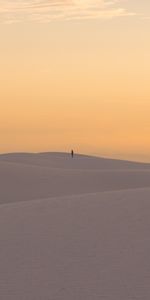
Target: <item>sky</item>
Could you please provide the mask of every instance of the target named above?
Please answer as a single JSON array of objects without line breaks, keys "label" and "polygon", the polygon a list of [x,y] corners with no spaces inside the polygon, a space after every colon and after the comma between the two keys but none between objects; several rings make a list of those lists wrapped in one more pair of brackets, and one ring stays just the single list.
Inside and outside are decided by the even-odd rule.
[{"label": "sky", "polygon": [[0,112],[0,153],[9,152],[69,151],[73,148],[75,152],[115,158],[126,159],[150,162],[150,48],[150,0],[144,0],[42,0],[0,0]]}]

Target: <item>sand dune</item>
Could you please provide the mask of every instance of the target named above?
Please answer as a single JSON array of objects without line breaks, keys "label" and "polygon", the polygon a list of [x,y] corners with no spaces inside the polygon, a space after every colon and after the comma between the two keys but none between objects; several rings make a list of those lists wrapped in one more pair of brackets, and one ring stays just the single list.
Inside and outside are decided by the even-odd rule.
[{"label": "sand dune", "polygon": [[150,169],[150,164],[134,162],[118,160],[102,158],[83,155],[76,155],[75,154],[74,159],[70,159],[70,154],[68,153],[35,153],[37,154],[29,153],[12,153],[8,154],[1,154],[0,157],[0,161],[4,161],[20,163],[32,165],[36,165],[50,167],[68,169],[104,169],[102,170],[111,169]]},{"label": "sand dune", "polygon": [[16,154],[0,155],[0,296],[1,300],[100,300],[132,300],[136,299],[149,300],[150,296],[149,286],[150,282],[150,265],[149,261],[150,241],[149,235],[150,229],[150,165],[109,160],[85,156],[77,156],[72,160],[68,154],[54,153],[40,154]]},{"label": "sand dune", "polygon": [[150,241],[149,235],[150,229],[150,220],[149,216],[150,208],[150,189],[145,190],[122,191],[118,192],[102,193],[93,195],[73,196],[17,203],[6,205],[1,205],[0,212],[0,243],[1,247],[0,264],[0,299],[14,300],[29,299],[33,300],[50,299],[72,300],[76,299],[99,300],[141,299],[146,300],[150,299],[150,292],[149,288],[150,278],[150,265],[149,261]]},{"label": "sand dune", "polygon": [[[23,201],[54,196],[73,195],[87,193],[116,190],[149,187],[150,185],[150,166],[147,164],[139,164],[128,162],[117,161],[80,156],[76,156],[74,160],[70,158],[69,154],[12,154],[8,155],[0,155],[0,190],[1,192],[0,203],[19,201]],[[116,162],[116,169],[114,167]]]}]

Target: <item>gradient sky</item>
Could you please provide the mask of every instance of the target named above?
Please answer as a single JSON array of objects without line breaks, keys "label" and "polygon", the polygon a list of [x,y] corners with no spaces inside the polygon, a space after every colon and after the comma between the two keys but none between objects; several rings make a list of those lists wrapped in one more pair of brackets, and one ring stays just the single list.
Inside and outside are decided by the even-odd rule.
[{"label": "gradient sky", "polygon": [[25,151],[68,151],[72,148],[78,152],[120,158],[144,161],[150,161],[150,27],[150,0],[144,0],[73,0],[0,0],[0,102],[1,106],[0,113],[0,152]]}]

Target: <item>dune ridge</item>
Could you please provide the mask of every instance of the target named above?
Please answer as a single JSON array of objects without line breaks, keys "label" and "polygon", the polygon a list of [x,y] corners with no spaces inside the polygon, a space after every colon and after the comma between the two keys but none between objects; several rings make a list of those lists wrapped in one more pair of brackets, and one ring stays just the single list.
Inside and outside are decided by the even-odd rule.
[{"label": "dune ridge", "polygon": [[0,203],[12,202],[30,200],[38,198],[43,198],[76,194],[82,194],[86,193],[136,188],[149,187],[150,179],[150,164],[144,164],[112,160],[85,156],[81,155],[76,155],[73,160],[69,154],[59,153],[51,153],[29,154],[19,153],[21,154],[14,154],[0,155],[0,190],[1,192]]},{"label": "dune ridge", "polygon": [[71,160],[69,154],[59,153],[23,154],[16,154],[0,155],[0,300],[7,300],[90,300],[150,300],[150,265],[149,261],[150,241],[149,235],[150,229],[150,165],[102,159],[80,155]]}]

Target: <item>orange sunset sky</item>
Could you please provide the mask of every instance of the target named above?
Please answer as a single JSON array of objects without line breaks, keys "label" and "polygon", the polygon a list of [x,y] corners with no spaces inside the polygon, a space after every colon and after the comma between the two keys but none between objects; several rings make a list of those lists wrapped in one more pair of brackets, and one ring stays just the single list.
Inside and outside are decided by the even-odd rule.
[{"label": "orange sunset sky", "polygon": [[150,161],[150,14],[150,1],[144,0],[114,0],[110,1],[102,0],[85,0],[81,1],[61,0],[27,0],[0,0],[0,122],[0,152],[36,151],[68,151],[72,148],[78,152],[103,156],[143,161]]}]

